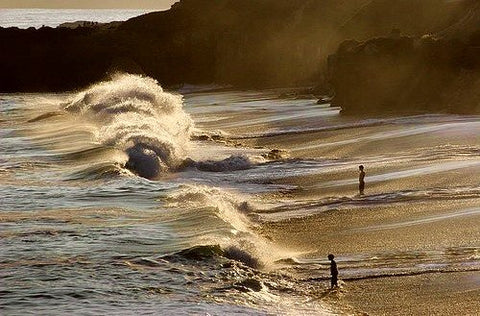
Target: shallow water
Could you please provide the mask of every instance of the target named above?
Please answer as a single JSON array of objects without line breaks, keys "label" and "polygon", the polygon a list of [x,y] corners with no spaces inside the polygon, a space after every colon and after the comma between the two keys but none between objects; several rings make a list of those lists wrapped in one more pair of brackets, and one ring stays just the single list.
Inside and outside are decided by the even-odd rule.
[{"label": "shallow water", "polygon": [[[1,304],[7,314],[62,314],[136,313],[215,314],[315,314],[348,313],[340,300],[316,300],[328,286],[328,263],[325,251],[336,253],[346,292],[349,282],[364,278],[452,271],[474,271],[480,269],[480,249],[477,224],[480,217],[480,132],[479,116],[428,115],[371,119],[340,116],[339,109],[317,104],[315,99],[278,99],[279,91],[241,91],[165,92],[151,79],[121,75],[77,94],[29,94],[0,96],[0,228]],[[356,196],[357,164],[367,166],[367,196]],[[304,235],[285,230],[292,219],[307,219]],[[452,228],[457,229],[455,236],[438,235]],[[458,227],[464,219],[471,224]],[[430,231],[428,239],[421,232]]]}]

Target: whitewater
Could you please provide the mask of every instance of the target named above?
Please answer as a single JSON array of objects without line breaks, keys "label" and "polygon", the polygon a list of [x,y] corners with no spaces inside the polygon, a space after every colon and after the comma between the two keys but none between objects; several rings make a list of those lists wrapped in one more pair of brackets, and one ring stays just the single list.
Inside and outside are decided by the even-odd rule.
[{"label": "whitewater", "polygon": [[[442,114],[370,118],[340,115],[340,109],[317,103],[315,96],[285,97],[284,90],[240,91],[186,87],[177,91],[165,91],[156,80],[139,75],[116,74],[81,91],[61,94],[0,94],[0,275],[0,306],[7,315],[78,314],[196,314],[309,315],[353,314],[359,312],[352,294],[361,282],[440,273],[477,273],[480,269],[480,136],[479,117]],[[336,253],[342,288],[330,293],[328,253]],[[366,165],[366,196],[357,195],[358,164]],[[478,282],[468,283],[461,291],[478,290]]]}]

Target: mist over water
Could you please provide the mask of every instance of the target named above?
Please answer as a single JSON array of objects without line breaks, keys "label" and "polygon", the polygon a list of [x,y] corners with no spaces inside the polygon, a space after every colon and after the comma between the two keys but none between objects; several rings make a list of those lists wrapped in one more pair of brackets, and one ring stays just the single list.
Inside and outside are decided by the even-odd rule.
[{"label": "mist over water", "polygon": [[[233,313],[264,314],[351,314],[341,297],[355,280],[437,272],[480,270],[477,221],[480,207],[479,169],[480,129],[477,116],[428,115],[371,119],[339,116],[339,109],[317,104],[315,99],[279,99],[280,91],[189,91],[183,95],[165,91],[154,79],[133,75],[119,74],[77,93],[0,95],[0,195],[0,222],[2,286],[1,304],[8,314],[16,314],[19,308],[37,313],[146,313],[220,314]],[[326,253],[336,253],[342,279],[346,282],[339,297],[317,299],[327,289],[329,272]],[[357,165],[366,165],[366,197],[357,196]],[[461,233],[450,234],[448,223],[462,226]]]},{"label": "mist over water", "polygon": [[66,22],[86,21],[93,22],[106,23],[116,21],[124,21],[130,18],[147,13],[152,10],[99,9],[98,10],[88,9],[6,9],[2,8],[0,11],[0,27],[16,27],[25,29],[31,27],[39,28],[43,26],[56,27]]}]

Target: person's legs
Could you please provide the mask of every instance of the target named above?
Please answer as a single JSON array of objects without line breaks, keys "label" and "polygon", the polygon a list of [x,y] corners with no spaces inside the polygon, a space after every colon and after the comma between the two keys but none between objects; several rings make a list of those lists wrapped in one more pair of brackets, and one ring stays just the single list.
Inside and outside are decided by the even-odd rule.
[{"label": "person's legs", "polygon": [[333,276],[332,274],[331,281],[331,288],[338,287],[338,281],[337,283],[338,279],[337,276]]}]

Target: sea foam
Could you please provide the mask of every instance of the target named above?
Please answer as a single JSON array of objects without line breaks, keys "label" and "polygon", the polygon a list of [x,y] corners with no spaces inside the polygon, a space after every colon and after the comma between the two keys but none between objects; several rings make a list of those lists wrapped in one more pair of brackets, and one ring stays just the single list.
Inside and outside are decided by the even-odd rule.
[{"label": "sea foam", "polygon": [[190,138],[194,125],[189,115],[183,111],[183,96],[165,92],[156,80],[138,75],[122,74],[114,74],[110,80],[98,83],[79,93],[66,105],[66,110],[81,116],[97,126],[94,141],[104,146],[113,147],[124,152],[129,156],[125,166],[140,176],[147,178],[154,178],[161,173],[177,168],[182,162],[189,144]]}]

